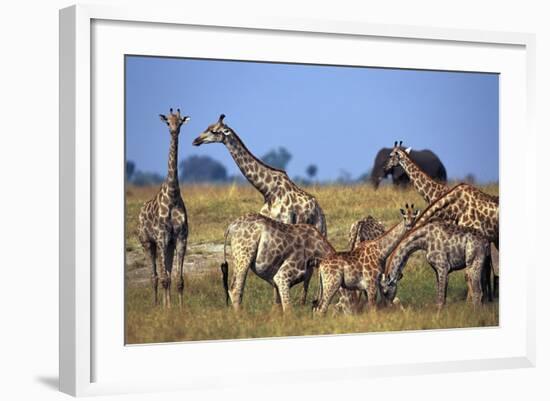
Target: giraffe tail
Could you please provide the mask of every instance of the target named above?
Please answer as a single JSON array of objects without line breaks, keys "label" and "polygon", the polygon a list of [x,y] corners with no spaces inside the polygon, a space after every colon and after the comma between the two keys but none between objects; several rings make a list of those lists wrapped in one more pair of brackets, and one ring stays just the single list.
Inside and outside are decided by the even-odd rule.
[{"label": "giraffe tail", "polygon": [[224,261],[221,265],[220,267],[222,274],[222,281],[225,293],[226,301],[226,305],[229,305],[229,295],[228,274],[228,270],[229,268],[226,255],[226,250],[227,238],[231,228],[231,224],[227,229],[224,236]]}]

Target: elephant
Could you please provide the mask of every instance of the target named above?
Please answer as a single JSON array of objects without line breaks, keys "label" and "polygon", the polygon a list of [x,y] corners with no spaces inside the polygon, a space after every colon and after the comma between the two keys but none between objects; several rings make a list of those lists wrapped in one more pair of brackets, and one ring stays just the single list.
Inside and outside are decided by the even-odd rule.
[{"label": "elephant", "polygon": [[[380,183],[387,175],[391,174],[394,186],[404,187],[408,186],[410,182],[409,178],[403,169],[399,165],[385,172],[384,166],[393,148],[382,148],[376,155],[373,167],[371,171],[370,180],[376,190]],[[418,150],[420,151],[411,150],[409,154],[418,167],[430,177],[443,183],[447,183],[447,173],[443,164],[436,154],[429,150]]]}]

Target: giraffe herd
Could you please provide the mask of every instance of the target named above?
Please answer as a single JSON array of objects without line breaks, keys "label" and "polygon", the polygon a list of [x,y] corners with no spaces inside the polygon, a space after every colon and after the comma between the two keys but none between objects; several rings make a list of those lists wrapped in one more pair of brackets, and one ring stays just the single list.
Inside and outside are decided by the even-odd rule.
[{"label": "giraffe herd", "polygon": [[[273,287],[274,301],[285,313],[291,309],[290,287],[303,283],[302,304],[306,304],[309,284],[316,269],[319,274],[319,292],[313,306],[314,314],[325,315],[337,291],[340,298],[334,309],[348,312],[357,311],[362,292],[366,295],[368,309],[376,308],[378,296],[382,307],[396,302],[397,286],[409,258],[417,250],[424,250],[426,260],[436,272],[437,280],[436,304],[440,309],[445,303],[448,275],[451,271],[465,269],[468,289],[468,299],[475,305],[492,300],[491,271],[496,295],[498,280],[498,262],[499,200],[471,185],[461,184],[451,187],[430,178],[409,157],[410,149],[396,142],[384,166],[387,171],[399,165],[406,172],[412,184],[428,205],[422,212],[407,204],[401,211],[402,221],[389,229],[370,215],[355,222],[350,229],[348,250],[337,252],[327,239],[327,221],[317,199],[294,183],[284,171],[267,165],[252,154],[235,131],[226,124],[222,115],[193,141],[194,146],[221,142],[228,150],[243,175],[263,195],[264,203],[258,213],[249,213],[231,222],[224,233],[224,260],[221,267],[226,302],[238,310],[241,306],[247,274],[250,270]],[[168,173],[156,196],[144,204],[139,215],[138,236],[151,268],[151,278],[154,304],[159,303],[158,290],[159,279],[163,289],[162,303],[164,307],[171,307],[171,281],[174,262],[179,305],[183,305],[184,274],[183,269],[189,229],[186,208],[180,192],[177,167],[179,134],[182,127],[190,118],[170,108],[170,113],[159,117],[168,127],[171,139],[168,162]],[[234,264],[230,284],[226,248],[229,241]]]}]

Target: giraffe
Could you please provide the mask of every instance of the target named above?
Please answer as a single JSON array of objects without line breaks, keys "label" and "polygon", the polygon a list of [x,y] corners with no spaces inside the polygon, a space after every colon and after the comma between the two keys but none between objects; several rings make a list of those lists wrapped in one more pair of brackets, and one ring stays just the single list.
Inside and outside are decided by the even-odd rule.
[{"label": "giraffe", "polygon": [[288,176],[286,172],[269,166],[264,163],[252,154],[247,148],[234,130],[224,123],[225,114],[221,114],[216,123],[211,125],[192,142],[194,146],[211,143],[224,143],[240,170],[250,183],[263,195],[265,201],[259,213],[286,224],[294,224],[303,223],[313,225],[325,236],[327,232],[324,214],[315,197],[298,187]]},{"label": "giraffe", "polygon": [[369,216],[357,221],[350,226],[349,239],[349,249],[352,250],[361,242],[368,240],[373,240],[384,234],[386,230],[383,224],[377,220],[373,217],[369,215]]},{"label": "giraffe", "polygon": [[[212,143],[221,143],[225,145],[239,168],[248,181],[261,193],[264,199],[264,203],[259,213],[281,222],[289,224],[303,223],[313,225],[325,236],[327,235],[326,220],[323,212],[315,197],[300,188],[290,179],[285,171],[274,168],[267,165],[252,154],[234,130],[224,123],[225,114],[221,114],[217,122],[211,125],[192,142],[194,146]],[[278,293],[274,288],[274,299],[278,300]],[[304,286],[303,295],[308,291]]]},{"label": "giraffe", "polygon": [[[224,261],[221,266],[227,303],[231,302],[234,308],[238,310],[242,302],[244,287],[248,270],[252,270],[258,276],[272,285],[278,294],[277,303],[281,303],[283,312],[290,310],[290,288],[296,284],[304,281],[304,291],[302,303],[307,295],[307,290],[311,276],[318,259],[331,253],[335,250],[317,228],[306,224],[286,224],[257,213],[251,213],[238,218],[229,225],[225,233],[224,244]],[[231,238],[231,247],[235,266],[231,286],[228,284],[229,269],[226,256],[226,246],[229,235]]]},{"label": "giraffe", "polygon": [[[485,193],[473,186],[468,184],[459,184],[451,189],[440,197],[432,202],[418,218],[418,224],[421,225],[433,219],[439,219],[454,223],[460,226],[472,228],[478,231],[489,241],[494,244],[495,250],[486,261],[491,261],[494,282],[493,286],[496,294],[498,293],[498,283],[499,279],[498,262],[499,232],[499,198]],[[488,291],[487,298],[492,301],[492,296],[489,279],[485,283]],[[491,269],[486,269],[487,274],[491,274]]]},{"label": "giraffe", "polygon": [[177,286],[180,306],[182,306],[184,285],[183,274],[183,263],[186,251],[188,232],[188,220],[185,206],[180,192],[177,167],[178,155],[178,140],[181,126],[190,120],[190,116],[182,116],[178,108],[175,114],[172,108],[167,116],[160,114],[160,119],[168,126],[171,138],[168,162],[168,173],[157,194],[143,205],[139,214],[138,235],[140,241],[151,266],[151,279],[154,295],[154,303],[158,305],[158,289],[159,275],[157,271],[157,265],[160,272],[160,279],[163,290],[163,307],[171,307],[171,298],[170,293],[172,268],[175,252],[176,258]]},{"label": "giraffe", "polygon": [[[409,178],[415,188],[428,204],[440,199],[444,195],[452,188],[431,178],[420,169],[409,156],[411,148],[402,148],[402,141],[399,142],[395,141],[393,149],[385,165],[385,170],[387,171],[396,166],[401,166]],[[498,292],[498,279],[499,275],[498,266],[498,237],[494,244],[496,251],[491,253],[491,257],[486,260],[486,263],[491,263],[492,269],[483,269],[489,274],[493,271],[494,281],[493,287],[496,295]],[[476,193],[475,198],[488,198],[493,200],[497,204],[496,223],[498,228],[498,197],[485,194],[481,191],[470,185],[469,186],[472,190],[468,192]],[[492,296],[489,279],[485,284],[487,286],[488,298],[492,301]]]},{"label": "giraffe", "polygon": [[391,228],[383,235],[374,240],[361,242],[355,249],[349,251],[332,253],[321,260],[319,267],[320,286],[319,303],[314,306],[314,312],[321,314],[325,314],[337,290],[342,287],[349,290],[360,290],[366,293],[369,309],[373,309],[376,304],[376,297],[379,285],[380,276],[383,272],[385,260],[399,241],[413,226],[420,211],[414,209],[414,204],[409,208],[407,203],[405,210],[401,209],[403,220]]},{"label": "giraffe", "polygon": [[[349,250],[353,250],[361,242],[375,239],[384,234],[386,230],[383,224],[370,215],[357,221],[351,225],[349,235]],[[359,311],[361,308],[361,291],[344,290],[341,287],[339,300],[334,307],[335,309],[348,314]]]},{"label": "giraffe", "polygon": [[485,261],[489,255],[489,241],[476,230],[437,220],[432,220],[423,225],[417,226],[406,234],[387,259],[386,270],[381,279],[380,287],[383,298],[389,303],[393,300],[397,291],[397,283],[402,277],[402,272],[410,256],[420,250],[424,250],[426,259],[436,273],[437,281],[437,306],[439,310],[445,305],[449,272],[466,268],[468,291],[471,296],[471,300],[475,306],[480,305],[482,298],[482,271],[486,265]]},{"label": "giraffe", "polygon": [[449,190],[448,186],[435,180],[430,177],[416,165],[409,155],[411,148],[402,148],[402,141],[399,142],[395,141],[393,149],[389,155],[384,168],[386,172],[398,166],[400,166],[405,171],[414,187],[424,200],[429,204]]}]

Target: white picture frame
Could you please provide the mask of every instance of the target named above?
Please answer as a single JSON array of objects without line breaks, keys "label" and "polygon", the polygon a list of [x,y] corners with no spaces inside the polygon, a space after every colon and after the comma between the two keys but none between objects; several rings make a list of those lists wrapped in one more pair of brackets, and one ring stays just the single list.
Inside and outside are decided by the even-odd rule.
[{"label": "white picture frame", "polygon": [[[528,279],[535,269],[532,248],[535,244],[526,236],[514,236],[514,231],[534,232],[534,177],[527,174],[527,148],[536,142],[532,122],[534,94],[534,36],[530,34],[371,24],[355,21],[295,20],[288,18],[188,15],[182,10],[151,8],[115,8],[104,6],[78,5],[60,11],[60,390],[73,395],[86,395],[148,391],[197,389],[235,385],[234,375],[245,372],[259,383],[277,378],[284,381],[324,380],[351,377],[357,380],[374,376],[535,366],[534,282]],[[379,56],[380,67],[447,69],[468,71],[475,70],[497,72],[504,78],[501,84],[501,256],[501,324],[499,328],[339,336],[322,336],[286,339],[208,342],[127,347],[116,339],[122,327],[122,309],[106,313],[96,291],[111,295],[118,291],[124,268],[116,249],[121,242],[101,228],[121,218],[120,198],[113,203],[106,197],[110,190],[123,183],[123,169],[119,152],[124,136],[97,134],[98,127],[116,133],[122,123],[102,114],[104,109],[121,110],[120,97],[99,100],[105,93],[97,82],[105,79],[114,90],[121,90],[119,56],[125,52],[158,55],[207,55],[209,44],[221,35],[231,35],[231,44],[255,34],[274,46],[254,49],[254,59],[315,62],[315,52],[300,55],[299,44],[290,45],[284,40],[329,42],[337,38],[343,46],[329,55],[354,64],[365,65],[346,48],[347,41],[367,47]],[[173,54],[161,45],[163,36],[191,28],[201,41],[201,47],[177,49]],[[387,341],[416,344],[407,352],[400,351],[398,355],[377,355],[372,346],[374,337],[379,345]],[[455,350],[437,350],[437,356],[427,352],[422,359],[414,352],[421,344],[442,345],[450,341],[463,342],[471,347],[468,352],[459,345]],[[113,270],[120,268],[120,277],[110,281],[105,274],[94,271],[94,266],[105,257],[112,257]],[[162,375],[146,369],[147,379],[135,374],[131,367],[155,366],[161,360],[173,374]],[[203,361],[230,358],[236,361],[235,371],[225,374]],[[250,45],[234,50],[226,43],[224,54],[219,50],[218,58],[234,58],[238,51],[252,51]],[[368,358],[359,358],[357,352],[338,357],[343,346],[369,350]],[[297,358],[288,368],[284,363],[284,353],[309,357]],[[322,349],[331,364],[324,364],[314,356]],[[408,48],[412,48],[416,54],[403,63]],[[403,53],[384,50],[402,44]],[[509,156],[513,150],[517,165],[512,168]],[[510,298],[512,281],[515,288],[514,299]],[[107,149],[105,141],[112,141],[111,152]],[[442,60],[428,56],[436,51]],[[109,240],[112,248],[100,247]],[[172,358],[179,358],[181,365],[177,366]],[[289,54],[278,54],[283,47]],[[508,268],[518,264],[522,270]],[[511,190],[521,184],[521,191]]]}]

